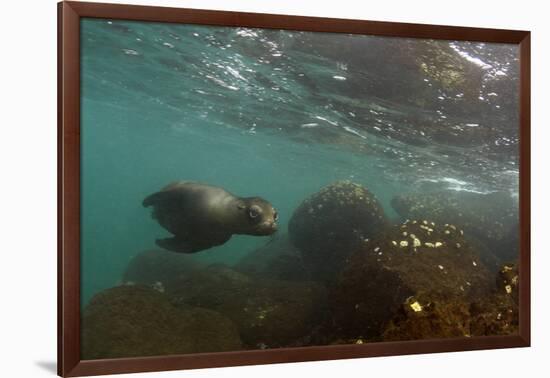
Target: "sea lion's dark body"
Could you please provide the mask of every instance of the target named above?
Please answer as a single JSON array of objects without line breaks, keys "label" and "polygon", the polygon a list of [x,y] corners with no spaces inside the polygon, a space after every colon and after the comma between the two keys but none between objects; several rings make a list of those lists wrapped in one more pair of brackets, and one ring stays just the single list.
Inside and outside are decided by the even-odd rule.
[{"label": "sea lion's dark body", "polygon": [[154,206],[152,216],[158,221],[160,225],[173,234],[174,238],[157,239],[156,243],[161,247],[172,251],[184,253],[192,253],[223,244],[229,240],[233,234],[269,235],[275,232],[277,228],[276,222],[277,213],[270,203],[259,197],[239,198],[221,188],[200,183],[181,181],[169,185],[160,191],[149,196],[142,202],[145,207]]}]

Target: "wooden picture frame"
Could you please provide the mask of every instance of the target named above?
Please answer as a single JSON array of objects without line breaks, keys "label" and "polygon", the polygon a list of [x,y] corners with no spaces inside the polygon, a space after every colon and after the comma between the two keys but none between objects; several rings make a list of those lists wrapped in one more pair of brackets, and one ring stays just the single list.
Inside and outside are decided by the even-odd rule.
[{"label": "wooden picture frame", "polygon": [[[168,370],[335,359],[502,348],[530,346],[530,32],[505,30],[366,21],[204,10],[76,2],[60,2],[58,8],[58,375],[63,376],[76,376]],[[81,18],[97,18],[223,26],[266,28],[320,32],[363,34],[382,36],[494,42],[519,45],[520,57],[520,164],[519,168],[520,238],[519,272],[521,279],[519,289],[519,334],[511,336],[495,336],[408,341],[366,343],[359,345],[335,345],[166,356],[93,360],[81,360],[80,355],[80,113],[80,22]]]}]

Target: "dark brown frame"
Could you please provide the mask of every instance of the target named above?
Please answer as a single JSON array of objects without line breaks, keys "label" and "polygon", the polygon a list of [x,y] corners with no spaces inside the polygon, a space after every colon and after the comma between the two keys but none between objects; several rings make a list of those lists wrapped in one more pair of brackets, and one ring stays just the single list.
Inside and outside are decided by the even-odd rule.
[{"label": "dark brown frame", "polygon": [[[60,2],[58,6],[58,375],[63,376],[77,376],[258,364],[412,354],[530,346],[530,31],[519,31],[413,24],[233,12],[77,2]],[[496,42],[518,44],[520,49],[520,241],[520,316],[519,335],[440,339],[399,342],[385,342],[357,345],[342,345],[164,356],[97,360],[80,360],[80,45],[80,21],[82,17],[231,26],[239,26],[325,32],[332,32],[420,38]]]}]

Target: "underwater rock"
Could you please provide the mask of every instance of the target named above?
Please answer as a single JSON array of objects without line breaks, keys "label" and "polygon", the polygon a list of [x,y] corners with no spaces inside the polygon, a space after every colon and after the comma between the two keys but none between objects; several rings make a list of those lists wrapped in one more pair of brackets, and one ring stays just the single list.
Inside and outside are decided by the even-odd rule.
[{"label": "underwater rock", "polygon": [[496,270],[502,262],[517,259],[519,251],[519,225],[518,206],[508,193],[501,192],[486,194],[481,194],[466,192],[455,192],[448,191],[403,195],[394,197],[391,202],[392,206],[398,214],[407,219],[424,219],[429,218],[438,223],[451,223],[463,229],[469,239],[477,239],[487,246],[489,254],[480,253],[491,270]]},{"label": "underwater rock", "polygon": [[299,251],[290,241],[286,233],[275,238],[272,242],[260,247],[247,255],[238,262],[234,269],[247,275],[269,279],[295,281],[306,281],[310,280],[309,273],[303,263],[301,255]]},{"label": "underwater rock", "polygon": [[425,305],[420,305],[420,301],[414,297],[410,297],[399,309],[396,315],[391,321],[387,323],[382,333],[382,339],[386,341],[419,340],[437,338],[462,337],[470,337],[470,323],[469,306],[468,302],[460,300],[455,300],[447,301],[443,299],[439,300],[422,301]]},{"label": "underwater rock", "polygon": [[472,319],[470,323],[471,336],[480,336],[503,335],[517,334],[519,330],[519,311],[518,304],[509,296],[501,294],[496,294],[491,296],[481,303],[473,303],[470,308],[470,315]]},{"label": "underwater rock", "polygon": [[[445,298],[424,300],[413,297],[409,298],[394,318],[387,324],[382,336],[383,340],[388,341],[469,336],[484,336],[517,334],[519,329],[519,314],[517,290],[519,283],[519,277],[516,267],[512,264],[506,264],[498,271],[495,290],[471,303],[465,300],[457,299],[450,301]],[[424,307],[419,303],[427,303]]]},{"label": "underwater rock", "polygon": [[189,255],[179,254],[162,250],[148,250],[138,254],[131,259],[123,275],[122,283],[138,284],[148,286],[159,286],[159,282],[164,287],[171,287],[172,283],[198,269],[202,265]]},{"label": "underwater rock", "polygon": [[510,264],[504,264],[499,270],[497,274],[496,283],[498,293],[506,296],[510,296],[514,302],[519,302],[519,273],[518,268],[516,264],[508,263]]},{"label": "underwater rock", "polygon": [[[410,340],[437,338],[506,335],[518,333],[519,320],[518,299],[515,294],[519,282],[517,272],[514,266],[510,264],[503,266],[497,275],[497,288],[483,296],[478,296],[474,302],[470,302],[465,298],[456,298],[411,296],[405,302],[391,321],[387,323],[382,334],[382,340],[387,341]],[[512,290],[509,286],[513,286]]]},{"label": "underwater rock", "polygon": [[300,251],[305,264],[311,272],[313,278],[318,280],[329,281],[333,279],[345,262],[349,255],[359,247],[365,239],[372,237],[386,227],[387,223],[382,207],[374,195],[366,188],[358,184],[348,181],[339,181],[325,187],[305,200],[294,212],[288,226],[289,235],[292,242]]},{"label": "underwater rock", "polygon": [[496,284],[496,292],[480,301],[474,303],[470,306],[471,324],[471,334],[475,336],[502,335],[517,334],[519,330],[519,273],[516,264],[504,264],[497,273]]},{"label": "underwater rock", "polygon": [[190,353],[233,351],[242,348],[237,328],[233,322],[215,311],[199,308],[186,307],[181,309],[172,305],[164,294],[144,286],[118,286],[96,294],[83,311],[81,340],[82,344],[82,359],[89,359],[135,357]]},{"label": "underwater rock", "polygon": [[242,340],[246,347],[254,349],[280,347],[294,345],[316,325],[326,306],[326,291],[321,285],[311,282],[294,282],[253,278],[222,265],[217,264],[198,271],[189,277],[180,281],[177,291],[168,293],[176,305],[189,305],[212,309],[228,317],[237,325]]},{"label": "underwater rock", "polygon": [[216,308],[225,304],[226,301],[233,302],[239,293],[247,292],[254,284],[254,280],[247,275],[239,272],[223,264],[211,264],[189,275],[183,276],[168,289],[167,294],[171,297],[171,301],[177,305],[190,305],[207,308]]},{"label": "underwater rock", "polygon": [[455,308],[463,302],[468,303],[483,298],[493,289],[492,276],[480,260],[475,251],[464,237],[462,230],[453,225],[436,223],[429,220],[413,220],[394,227],[378,237],[364,243],[363,248],[354,254],[331,290],[329,299],[335,326],[342,338],[362,338],[378,340],[382,338],[388,322],[396,316],[403,307],[408,305],[413,309],[421,310],[431,303],[443,299]]},{"label": "underwater rock", "polygon": [[[505,335],[518,333],[518,313],[517,306],[512,301],[501,294],[494,293],[488,296],[481,301],[470,303],[466,301],[454,299],[450,301],[443,298],[426,302],[413,297],[409,298],[399,310],[396,316],[386,325],[382,335],[382,341],[395,341],[458,337]],[[421,301],[428,304],[420,305]]]}]

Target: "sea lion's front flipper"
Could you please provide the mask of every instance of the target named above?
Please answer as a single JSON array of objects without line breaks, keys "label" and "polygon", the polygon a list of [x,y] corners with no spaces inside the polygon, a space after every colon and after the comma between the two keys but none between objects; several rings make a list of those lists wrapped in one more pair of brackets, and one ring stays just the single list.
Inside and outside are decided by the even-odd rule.
[{"label": "sea lion's front flipper", "polygon": [[156,239],[156,244],[161,248],[175,252],[182,253],[194,253],[199,251],[200,249],[195,246],[191,243],[185,240],[176,238],[177,237],[171,237],[173,238]]},{"label": "sea lion's front flipper", "polygon": [[191,241],[180,237],[175,237],[163,239],[157,239],[156,244],[163,248],[174,252],[183,253],[193,253],[214,247],[215,246],[223,244],[231,238],[232,234],[220,234],[212,233],[207,236],[209,237],[199,238],[194,237]]}]

